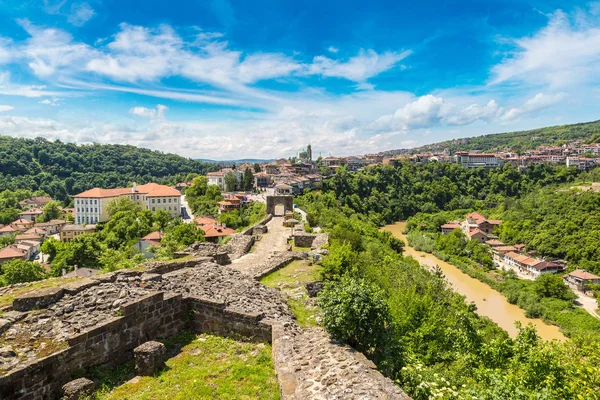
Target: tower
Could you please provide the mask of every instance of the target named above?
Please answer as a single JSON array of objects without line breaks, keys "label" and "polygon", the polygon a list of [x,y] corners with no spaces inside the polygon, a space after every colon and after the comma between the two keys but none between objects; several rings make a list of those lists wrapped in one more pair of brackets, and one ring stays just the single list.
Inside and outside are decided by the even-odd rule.
[{"label": "tower", "polygon": [[307,157],[309,161],[312,161],[312,149],[310,144],[309,143],[306,150],[307,152]]}]

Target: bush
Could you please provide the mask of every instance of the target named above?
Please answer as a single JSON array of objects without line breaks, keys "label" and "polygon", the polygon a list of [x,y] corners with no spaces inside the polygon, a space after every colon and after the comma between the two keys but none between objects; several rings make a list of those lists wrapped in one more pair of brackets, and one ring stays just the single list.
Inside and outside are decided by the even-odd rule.
[{"label": "bush", "polygon": [[387,335],[391,319],[386,301],[382,291],[376,286],[367,282],[345,276],[339,281],[329,282],[319,297],[319,304],[322,309],[324,326],[336,339],[345,341],[357,349],[371,354],[378,349],[382,349],[386,343]]},{"label": "bush", "polygon": [[13,260],[2,265],[2,270],[3,272],[2,279],[5,285],[36,281],[44,278],[44,269],[39,263],[20,260]]}]

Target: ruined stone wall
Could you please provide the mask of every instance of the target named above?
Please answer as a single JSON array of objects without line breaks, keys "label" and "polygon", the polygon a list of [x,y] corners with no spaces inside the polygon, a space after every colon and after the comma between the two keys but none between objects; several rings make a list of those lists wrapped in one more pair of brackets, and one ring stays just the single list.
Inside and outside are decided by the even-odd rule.
[{"label": "ruined stone wall", "polygon": [[133,348],[153,338],[172,336],[183,329],[187,323],[187,310],[181,295],[166,296],[163,292],[159,292],[122,306],[121,311],[122,316],[116,317],[101,325],[69,338],[67,349],[44,358],[33,361],[23,367],[0,378],[0,398],[7,400],[52,399],[59,397],[61,385],[69,381],[73,373],[92,366],[106,364],[116,365],[130,359]]},{"label": "ruined stone wall", "polygon": [[268,214],[266,218],[254,225],[241,232],[242,235],[253,235],[254,229],[255,226],[264,225],[265,225],[269,222],[270,222],[273,216],[272,214]]},{"label": "ruined stone wall", "polygon": [[232,334],[240,334],[261,341],[271,342],[272,338],[272,329],[271,324],[261,321],[264,317],[264,313],[253,313],[241,312],[233,309],[227,308],[225,302],[218,301],[196,297],[186,297],[191,316],[191,324],[194,331],[199,332],[208,332],[224,336],[229,336]]},{"label": "ruined stone wall", "polygon": [[70,380],[74,373],[98,365],[116,365],[131,359],[133,348],[147,341],[172,336],[184,329],[191,329],[197,332],[208,332],[220,335],[228,335],[236,334],[251,337],[261,341],[271,341],[272,331],[270,322],[263,321],[264,313],[244,312],[227,307],[225,302],[194,297],[187,297],[169,292],[156,292],[121,306],[118,316],[111,318],[106,322],[68,338],[68,348],[44,358],[34,360],[7,374],[0,377],[0,399],[11,400],[55,399],[59,397],[61,386]]},{"label": "ruined stone wall", "polygon": [[294,233],[294,245],[297,247],[309,248],[314,249],[319,248],[327,244],[328,240],[328,234],[321,234],[299,233]]}]

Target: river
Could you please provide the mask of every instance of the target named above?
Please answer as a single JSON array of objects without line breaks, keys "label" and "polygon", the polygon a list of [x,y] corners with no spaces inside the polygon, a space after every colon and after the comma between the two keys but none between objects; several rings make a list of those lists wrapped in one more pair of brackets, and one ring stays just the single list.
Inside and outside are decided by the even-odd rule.
[{"label": "river", "polygon": [[557,326],[549,325],[538,319],[527,318],[524,311],[517,306],[509,303],[503,295],[480,281],[471,277],[452,265],[428,253],[418,251],[408,245],[406,237],[403,233],[405,228],[405,221],[386,226],[382,229],[390,232],[405,243],[404,254],[412,256],[424,266],[429,267],[439,266],[443,272],[447,280],[456,292],[466,297],[466,302],[473,302],[477,307],[477,314],[488,317],[509,333],[514,338],[518,331],[514,325],[515,321],[520,321],[524,326],[531,323],[536,327],[539,336],[546,340],[557,340],[562,341],[567,340]]}]

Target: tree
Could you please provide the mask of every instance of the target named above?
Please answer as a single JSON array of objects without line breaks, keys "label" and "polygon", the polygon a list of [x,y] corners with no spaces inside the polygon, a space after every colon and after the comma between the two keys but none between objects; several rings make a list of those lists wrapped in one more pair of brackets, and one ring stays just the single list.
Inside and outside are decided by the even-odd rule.
[{"label": "tree", "polygon": [[200,241],[204,241],[204,232],[200,229],[194,224],[190,223],[181,223],[165,234],[165,237],[167,240],[172,239],[179,244],[184,246],[188,246],[196,242]]},{"label": "tree", "polygon": [[45,205],[42,213],[37,219],[38,222],[47,222],[51,220],[58,219],[62,212],[59,202],[55,201],[51,201]]},{"label": "tree", "polygon": [[111,218],[118,212],[138,212],[142,210],[141,206],[134,201],[129,198],[124,196],[121,196],[117,198],[110,201],[106,207],[106,210]]},{"label": "tree", "polygon": [[203,176],[199,176],[194,178],[191,185],[187,188],[185,194],[188,202],[192,199],[205,195],[208,185],[208,181],[207,177]]},{"label": "tree", "polygon": [[254,177],[250,168],[246,168],[244,172],[243,179],[243,187],[245,191],[249,191],[253,189],[254,183]]},{"label": "tree", "polygon": [[237,179],[234,173],[230,172],[229,172],[224,175],[224,177],[225,187],[227,192],[232,192],[236,190],[237,186]]},{"label": "tree", "polygon": [[44,278],[44,268],[39,263],[21,260],[13,260],[2,265],[2,270],[3,272],[2,279],[6,285],[20,283],[36,281]]},{"label": "tree", "polygon": [[566,300],[573,300],[576,296],[563,281],[559,275],[551,274],[541,274],[534,282],[533,289],[536,294],[541,297],[545,297],[556,298]]},{"label": "tree", "polygon": [[0,248],[2,248],[12,244],[15,242],[15,234],[10,234],[12,235],[8,235],[2,236],[0,238]]},{"label": "tree", "polygon": [[328,332],[337,339],[345,341],[360,351],[371,353],[377,350],[382,350],[385,346],[391,325],[391,317],[382,291],[374,285],[364,281],[344,276],[339,282],[335,281],[328,283],[323,291],[319,296],[319,304],[322,310],[323,323]]},{"label": "tree", "polygon": [[257,163],[256,162],[253,166],[254,172],[257,173],[261,172],[261,166]]}]

